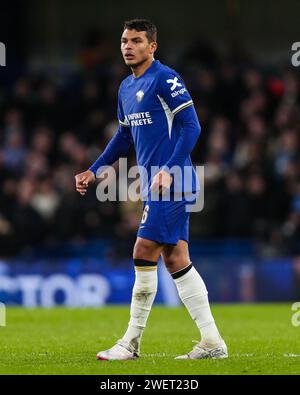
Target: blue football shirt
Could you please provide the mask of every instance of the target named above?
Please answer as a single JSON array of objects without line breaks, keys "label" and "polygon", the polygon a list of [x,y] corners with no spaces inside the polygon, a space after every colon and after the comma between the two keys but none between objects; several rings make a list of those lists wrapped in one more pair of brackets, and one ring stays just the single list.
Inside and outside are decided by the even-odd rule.
[{"label": "blue football shirt", "polygon": [[198,179],[190,158],[190,154],[199,136],[201,129],[193,104],[192,99],[188,92],[180,75],[170,68],[162,64],[158,60],[154,60],[151,66],[140,77],[129,76],[121,82],[118,97],[118,111],[119,127],[117,132],[107,146],[104,152],[90,168],[96,175],[101,166],[111,165],[122,156],[126,155],[131,144],[134,143],[136,152],[137,162],[140,169],[141,181],[141,190],[143,199],[147,198],[154,175],[161,169],[169,170],[173,176],[173,182],[171,186],[171,192],[195,192],[200,189]]},{"label": "blue football shirt", "polygon": [[[182,180],[174,178],[171,190],[193,192],[199,190],[199,182],[189,154],[184,160],[179,160],[175,163],[168,162],[172,156],[182,128],[182,117],[177,117],[179,113],[188,107],[193,106],[193,101],[180,75],[175,71],[156,60],[151,65],[140,77],[129,76],[123,80],[120,86],[118,98],[118,116],[121,132],[126,133],[130,130],[135,147],[138,165],[146,169],[148,177],[148,188],[151,184],[152,178],[151,167],[176,166],[180,167],[183,176]],[[191,114],[199,125],[195,111]],[[145,192],[146,185],[142,185]],[[187,168],[184,174],[184,167]]]}]

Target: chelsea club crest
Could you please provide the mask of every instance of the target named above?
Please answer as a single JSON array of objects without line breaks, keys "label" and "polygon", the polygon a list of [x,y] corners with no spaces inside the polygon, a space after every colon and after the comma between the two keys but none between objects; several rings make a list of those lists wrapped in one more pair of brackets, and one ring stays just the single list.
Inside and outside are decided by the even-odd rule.
[{"label": "chelsea club crest", "polygon": [[144,92],[141,90],[139,90],[136,94],[136,98],[138,102],[141,102],[144,96]]}]

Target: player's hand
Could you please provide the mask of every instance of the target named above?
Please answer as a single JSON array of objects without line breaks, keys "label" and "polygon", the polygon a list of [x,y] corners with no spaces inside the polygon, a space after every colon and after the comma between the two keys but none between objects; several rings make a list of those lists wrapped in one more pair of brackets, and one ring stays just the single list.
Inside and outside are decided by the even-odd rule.
[{"label": "player's hand", "polygon": [[92,171],[88,170],[86,171],[76,175],[75,177],[76,187],[76,191],[80,193],[81,195],[85,195],[87,191],[88,186],[94,182],[96,181],[95,175]]},{"label": "player's hand", "polygon": [[173,178],[169,173],[163,170],[162,170],[156,174],[153,178],[152,183],[150,189],[155,193],[159,193],[161,192],[162,194],[167,191],[166,190],[170,189],[171,183],[172,185]]}]

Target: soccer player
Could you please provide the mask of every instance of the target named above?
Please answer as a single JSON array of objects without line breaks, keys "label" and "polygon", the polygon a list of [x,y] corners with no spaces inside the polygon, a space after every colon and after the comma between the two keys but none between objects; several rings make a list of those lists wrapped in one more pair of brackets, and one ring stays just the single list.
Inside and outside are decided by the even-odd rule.
[{"label": "soccer player", "polygon": [[[189,353],[175,357],[179,359],[224,358],[228,356],[226,344],[220,335],[210,309],[206,287],[201,277],[190,261],[188,246],[189,213],[186,209],[187,199],[185,195],[180,201],[175,199],[175,189],[180,184],[184,193],[193,193],[199,191],[199,183],[190,158],[190,154],[200,134],[201,128],[190,96],[180,75],[154,58],[154,54],[157,48],[157,30],[155,25],[143,18],[125,22],[121,42],[121,51],[126,64],[133,73],[121,82],[118,97],[118,110],[119,128],[101,155],[88,170],[75,176],[77,191],[84,196],[89,185],[95,181],[98,170],[111,165],[121,157],[127,154],[130,147],[134,143],[138,165],[146,169],[149,182],[144,203],[144,210],[133,253],[135,272],[135,281],[132,293],[129,324],[124,336],[111,348],[97,354],[98,360],[125,360],[134,359],[139,356],[141,339],[157,290],[157,263],[160,255],[174,280],[180,297],[200,331],[201,339]],[[184,166],[192,169],[190,183],[177,182],[169,170],[176,166],[184,172]],[[155,193],[162,196],[165,191],[170,191],[170,201],[152,199]],[[158,171],[153,175],[150,169],[154,166],[158,166]]]}]

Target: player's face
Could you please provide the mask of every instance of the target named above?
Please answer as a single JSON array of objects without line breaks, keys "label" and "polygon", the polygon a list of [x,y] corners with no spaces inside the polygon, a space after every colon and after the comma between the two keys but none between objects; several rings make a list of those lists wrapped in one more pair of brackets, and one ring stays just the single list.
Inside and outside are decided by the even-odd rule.
[{"label": "player's face", "polygon": [[125,62],[127,66],[134,67],[138,66],[146,61],[151,58],[157,47],[157,43],[153,42],[149,43],[147,36],[145,31],[141,31],[131,30],[125,29],[122,35],[121,40],[121,51]]}]

